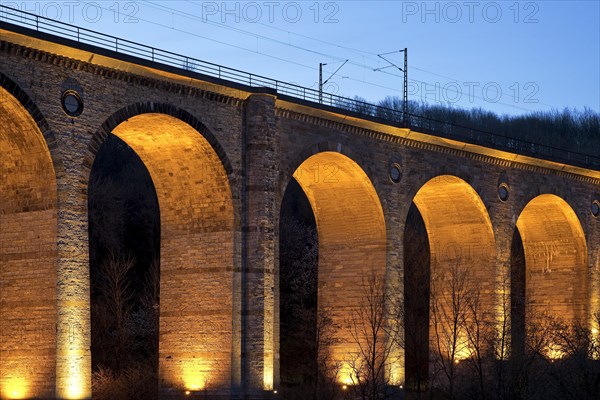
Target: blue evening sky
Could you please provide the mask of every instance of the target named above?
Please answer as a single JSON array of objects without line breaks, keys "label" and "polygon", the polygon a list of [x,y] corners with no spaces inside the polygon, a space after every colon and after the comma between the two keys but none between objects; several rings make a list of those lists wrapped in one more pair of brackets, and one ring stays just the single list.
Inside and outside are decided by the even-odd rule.
[{"label": "blue evening sky", "polygon": [[[349,97],[359,96],[374,102],[389,96],[402,96],[402,72],[392,67],[378,72],[373,69],[388,65],[376,55],[408,48],[410,99],[444,103],[464,108],[479,107],[500,113],[517,114],[570,107],[588,107],[600,113],[600,1],[281,1],[228,2],[218,1],[64,1],[42,2],[1,0],[0,3],[79,25],[91,29],[208,61],[317,89],[319,62],[325,63],[325,80],[347,59],[351,60],[329,81],[325,90]],[[384,56],[398,65],[403,63],[401,52]]]}]

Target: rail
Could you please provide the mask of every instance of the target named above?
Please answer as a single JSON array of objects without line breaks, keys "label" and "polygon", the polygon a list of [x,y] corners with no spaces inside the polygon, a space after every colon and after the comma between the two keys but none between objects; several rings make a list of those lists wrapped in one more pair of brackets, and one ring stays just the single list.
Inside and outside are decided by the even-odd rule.
[{"label": "rail", "polygon": [[48,18],[0,4],[0,26],[5,23],[20,26],[80,43],[189,71],[251,87],[264,87],[274,89],[280,94],[305,101],[355,113],[359,115],[384,121],[397,125],[452,139],[463,140],[504,150],[574,164],[600,169],[600,157],[594,155],[575,152],[464,126],[413,114],[402,115],[402,111],[381,106],[325,92],[321,93],[317,90],[220,65],[149,46]]}]

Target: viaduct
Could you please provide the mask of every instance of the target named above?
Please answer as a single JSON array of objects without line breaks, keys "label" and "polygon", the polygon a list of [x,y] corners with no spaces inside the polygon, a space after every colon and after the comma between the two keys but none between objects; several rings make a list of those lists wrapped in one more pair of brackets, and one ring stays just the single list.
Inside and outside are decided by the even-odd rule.
[{"label": "viaduct", "polygon": [[[502,324],[501,300],[519,287],[530,307],[566,321],[583,323],[599,335],[591,315],[600,311],[600,167],[598,160],[482,133],[450,131],[417,123],[405,126],[317,102],[309,90],[217,66],[70,26],[4,9],[0,26],[0,398],[45,398],[78,399],[91,397],[90,283],[88,225],[88,181],[98,152],[109,135],[117,136],[135,151],[151,175],[160,207],[160,247],[159,386],[162,393],[207,388],[228,397],[264,396],[279,385],[279,222],[282,199],[289,182],[296,179],[309,201],[316,219],[319,243],[318,306],[330,308],[334,320],[342,326],[359,300],[366,277],[373,273],[384,278],[392,297],[404,295],[405,257],[410,248],[404,233],[409,211],[416,207],[427,230],[432,275],[445,273],[458,261],[469,266],[469,275],[481,284],[483,300],[495,310],[498,324]],[[396,385],[405,382],[405,350],[398,349],[387,374]],[[346,333],[340,332],[341,341],[330,350],[338,361],[354,348]],[[515,232],[520,238],[525,260],[517,274],[513,262]],[[348,380],[348,365],[341,365],[340,382]]]}]

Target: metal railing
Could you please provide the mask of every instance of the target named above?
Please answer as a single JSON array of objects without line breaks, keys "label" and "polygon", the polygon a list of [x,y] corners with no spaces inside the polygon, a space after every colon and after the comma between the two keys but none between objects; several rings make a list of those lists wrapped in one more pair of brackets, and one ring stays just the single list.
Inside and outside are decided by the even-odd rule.
[{"label": "metal railing", "polygon": [[158,63],[249,87],[264,87],[274,89],[278,93],[292,98],[333,107],[343,112],[348,111],[367,117],[387,122],[396,126],[402,126],[402,122],[409,128],[448,138],[460,140],[518,153],[600,169],[600,157],[595,155],[580,153],[489,132],[413,114],[408,114],[405,121],[401,111],[325,92],[321,95],[317,90],[220,65],[101,33],[6,6],[0,4],[0,25],[10,24],[27,28],[84,44]]}]

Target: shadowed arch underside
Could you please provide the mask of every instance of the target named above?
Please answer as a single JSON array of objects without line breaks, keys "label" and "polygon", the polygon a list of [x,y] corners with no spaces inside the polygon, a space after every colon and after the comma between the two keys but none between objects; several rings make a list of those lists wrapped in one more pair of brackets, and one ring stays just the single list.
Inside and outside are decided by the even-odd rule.
[{"label": "shadowed arch underside", "polygon": [[161,388],[177,388],[191,390],[216,390],[229,388],[232,377],[233,296],[233,238],[234,215],[228,177],[218,156],[205,138],[191,126],[176,118],[164,114],[148,113],[132,117],[118,125],[112,132],[136,152],[145,165],[153,181],[159,203],[161,228],[159,355],[159,376]]},{"label": "shadowed arch underside", "polygon": [[56,316],[57,204],[57,187],[54,167],[48,147],[42,134],[29,112],[8,92],[0,87],[0,398],[48,398],[54,396],[56,357]]},{"label": "shadowed arch underside", "polygon": [[570,206],[560,197],[549,194],[543,194],[530,201],[522,211],[516,224],[522,243],[525,261],[525,272],[521,275],[525,280],[525,306],[526,320],[532,322],[538,317],[547,316],[569,324],[577,322],[587,325],[588,319],[588,297],[589,287],[587,266],[588,262],[587,246],[584,233],[578,218]]},{"label": "shadowed arch underside", "polygon": [[[460,360],[471,356],[473,349],[469,346],[464,328],[452,333],[451,319],[460,312],[457,307],[452,307],[460,297],[463,304],[467,301],[466,297],[476,292],[480,300],[480,318],[485,316],[492,318],[496,311],[496,281],[494,236],[491,223],[486,208],[478,194],[467,182],[454,176],[444,175],[431,179],[416,194],[413,201],[422,217],[426,228],[430,253],[430,348],[440,353],[447,359]],[[454,344],[452,336],[457,336]],[[412,288],[404,288],[408,292]]]},{"label": "shadowed arch underside", "polygon": [[328,348],[333,362],[340,362],[342,366],[338,379],[342,382],[348,383],[350,376],[350,369],[347,363],[349,355],[358,351],[356,341],[351,337],[348,325],[358,304],[364,301],[365,291],[362,284],[367,284],[373,273],[380,279],[384,278],[386,267],[386,230],[384,216],[378,196],[371,182],[359,165],[349,158],[337,152],[322,152],[309,157],[298,168],[293,175],[304,191],[312,207],[317,226],[319,248],[318,273],[318,311],[329,310],[332,318],[332,326],[342,328],[335,333],[340,342]]}]

